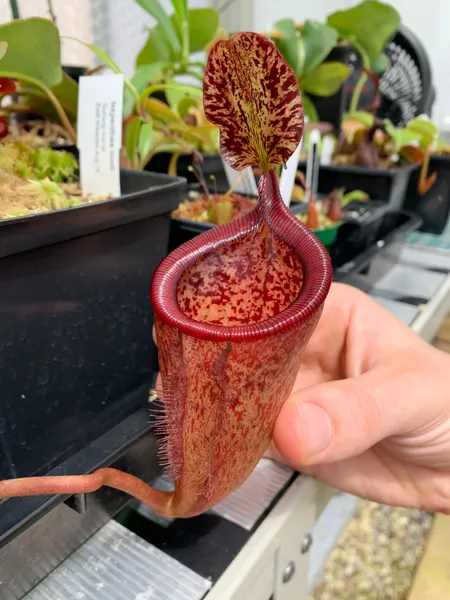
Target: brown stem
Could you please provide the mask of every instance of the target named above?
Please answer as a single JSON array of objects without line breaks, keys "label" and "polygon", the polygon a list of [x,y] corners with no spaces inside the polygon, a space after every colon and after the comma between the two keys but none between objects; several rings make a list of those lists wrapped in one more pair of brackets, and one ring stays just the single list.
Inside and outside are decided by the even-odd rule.
[{"label": "brown stem", "polygon": [[29,112],[32,110],[31,106],[26,104],[19,103],[17,104],[11,104],[6,107],[1,108],[0,111],[0,115],[3,116],[8,116],[12,113],[19,112],[25,112],[23,113]]},{"label": "brown stem", "polygon": [[51,0],[47,0],[48,9],[50,14],[51,19],[53,23],[56,27],[57,24],[57,21],[56,16],[53,5],[53,1]]},{"label": "brown stem", "polygon": [[424,195],[426,191],[427,185],[427,177],[429,168],[430,156],[430,149],[431,148],[427,147],[422,164],[420,172],[419,182],[418,189],[420,195]]},{"label": "brown stem", "polygon": [[0,70],[0,75],[20,81],[24,81],[38,87],[48,97],[59,117],[63,125],[66,129],[75,144],[77,143],[77,138],[76,133],[70,122],[70,121],[63,107],[53,92],[44,84],[40,81],[31,77],[18,73],[13,72],[1,73]]},{"label": "brown stem", "polygon": [[170,517],[172,513],[172,504],[175,496],[173,492],[167,492],[154,489],[137,477],[112,468],[102,468],[89,475],[34,477],[0,481],[0,499],[15,497],[43,495],[70,495],[95,492],[103,486],[107,486],[126,493],[142,502],[159,514]]}]

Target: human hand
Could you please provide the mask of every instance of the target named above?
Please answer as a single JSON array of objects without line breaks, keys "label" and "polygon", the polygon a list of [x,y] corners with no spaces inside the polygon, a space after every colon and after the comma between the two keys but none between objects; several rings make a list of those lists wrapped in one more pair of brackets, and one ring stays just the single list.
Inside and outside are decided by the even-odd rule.
[{"label": "human hand", "polygon": [[424,342],[397,318],[360,291],[342,284],[333,284],[325,304],[323,315],[304,353],[301,366],[291,395],[281,411],[275,426],[272,445],[267,455],[305,473],[313,475],[334,487],[381,503],[450,513],[450,357]]}]

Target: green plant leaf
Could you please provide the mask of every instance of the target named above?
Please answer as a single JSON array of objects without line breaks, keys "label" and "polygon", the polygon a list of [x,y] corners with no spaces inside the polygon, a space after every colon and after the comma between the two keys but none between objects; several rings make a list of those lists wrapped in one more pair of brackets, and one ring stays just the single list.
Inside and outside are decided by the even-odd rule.
[{"label": "green plant leaf", "polygon": [[136,60],[136,67],[147,65],[149,65],[155,62],[171,62],[175,60],[172,50],[164,35],[164,33],[159,26],[155,26],[154,28],[150,29],[147,41],[139,53]]},{"label": "green plant leaf", "polygon": [[199,104],[199,100],[194,98],[190,96],[184,96],[179,102],[177,107],[177,111],[181,118],[186,117],[189,112],[189,109],[197,107]]},{"label": "green plant leaf", "polygon": [[202,8],[198,9],[189,9],[189,36],[190,52],[193,53],[204,50],[207,45],[214,37],[220,26],[220,17],[217,10],[210,8]]},{"label": "green plant leaf", "polygon": [[394,152],[398,152],[404,147],[421,141],[421,134],[416,131],[412,129],[402,128],[396,128],[390,120],[386,118],[385,123],[385,127],[386,131],[390,138],[394,146],[393,149]]},{"label": "green plant leaf", "polygon": [[363,111],[354,111],[345,115],[341,123],[341,130],[348,144],[352,144],[355,140],[355,136],[368,130],[374,125],[374,114]]},{"label": "green plant leaf", "polygon": [[282,39],[277,41],[277,46],[286,61],[297,75],[299,66],[298,55],[298,40],[294,21],[291,19],[283,19],[276,22],[274,26],[276,30],[280,32],[282,36]]},{"label": "green plant leaf", "polygon": [[172,4],[176,12],[171,17],[172,24],[176,20],[176,28],[177,34],[181,42],[181,62],[186,63],[190,54],[189,39],[189,14],[187,0],[172,0]]},{"label": "green plant leaf", "polygon": [[64,35],[65,39],[70,39],[76,41],[81,44],[88,48],[108,67],[116,74],[121,74],[122,72],[120,68],[108,54],[103,50],[99,47],[94,44],[87,43],[77,38],[70,37]]},{"label": "green plant leaf", "polygon": [[341,37],[351,43],[356,42],[366,53],[371,63],[377,59],[383,51],[387,43],[399,28],[401,21],[398,11],[390,5],[376,0],[365,0],[356,6],[347,10],[338,11],[330,15],[327,20],[327,24],[336,29]]},{"label": "green plant leaf", "polygon": [[[61,104],[70,120],[75,123],[77,117],[78,99],[78,84],[70,77],[64,72],[62,82],[51,89],[53,93]],[[52,104],[48,98],[43,98],[36,96],[30,95],[25,97],[25,101],[30,107],[32,112],[40,115],[49,117],[59,123],[59,118]],[[37,87],[30,84],[26,87],[39,91]]]},{"label": "green plant leaf", "polygon": [[183,98],[197,98],[198,100],[202,98],[202,89],[178,83],[173,80],[167,80],[167,87],[165,91],[167,100],[169,105],[174,111],[178,112],[178,107],[180,103]]},{"label": "green plant leaf", "polygon": [[[120,68],[107,53],[97,46],[93,44],[90,44],[76,38],[66,37],[66,39],[71,39],[80,43],[88,48],[98,56],[106,66],[108,66],[114,73],[119,74],[123,74]],[[134,96],[136,101],[140,100],[139,99],[139,95],[136,91],[134,87],[128,79],[124,76],[124,84],[130,91]]]},{"label": "green plant leaf", "polygon": [[[202,51],[213,40],[215,35],[219,28],[220,20],[218,12],[210,7],[203,9],[190,9],[188,13],[189,52],[192,53]],[[158,25],[150,29],[147,41],[139,53],[136,62],[137,67],[144,65],[151,64],[156,61],[163,62],[174,62],[180,60],[180,55],[175,55],[161,27]],[[182,34],[179,16],[175,13],[169,17],[177,34],[181,39]]]},{"label": "green plant leaf", "polygon": [[8,45],[8,50],[3,56],[1,62],[1,72],[5,77],[9,73],[19,75],[23,75],[37,80],[49,88],[53,87],[61,82],[63,75],[60,62],[60,38],[58,30],[52,22],[46,19],[32,17],[28,19],[16,20],[0,26],[0,39]]},{"label": "green plant leaf", "polygon": [[301,33],[305,55],[302,73],[309,73],[318,67],[330,53],[336,44],[338,37],[338,32],[332,27],[318,21],[307,20],[305,23]]},{"label": "green plant leaf", "polygon": [[368,201],[370,197],[369,198],[369,194],[361,190],[355,190],[343,195],[341,201],[341,208],[345,208],[350,202],[355,201]]},{"label": "green plant leaf", "polygon": [[7,42],[2,42],[4,41],[0,42],[0,60],[6,54],[8,46]]},{"label": "green plant leaf", "polygon": [[315,107],[311,99],[306,93],[302,93],[302,97],[304,112],[305,116],[309,118],[309,122],[315,122],[319,121],[319,116]]},{"label": "green plant leaf", "polygon": [[131,162],[134,163],[137,157],[138,149],[139,136],[141,127],[141,122],[140,118],[134,118],[128,125],[126,131],[126,145],[127,155]]},{"label": "green plant leaf", "polygon": [[173,23],[158,0],[136,0],[139,5],[156,20],[168,43],[173,53],[176,57],[180,57],[182,49],[180,41]]},{"label": "green plant leaf", "polygon": [[[154,62],[153,64],[144,65],[138,68],[130,81],[133,86],[140,95],[150,83],[162,80],[163,76],[163,71],[166,65],[165,63]],[[134,96],[128,88],[124,89],[123,115],[126,119],[133,111],[136,100]]]},{"label": "green plant leaf", "polygon": [[368,128],[372,127],[374,120],[374,114],[364,111],[354,111],[348,113],[343,116],[343,121],[358,121],[364,125]]},{"label": "green plant leaf", "polygon": [[416,117],[408,122],[406,126],[408,130],[415,133],[418,137],[422,146],[426,148],[438,140],[439,136],[439,128],[436,123],[432,120],[428,118],[422,117]]},{"label": "green plant leaf", "polygon": [[176,111],[172,110],[167,104],[155,98],[150,97],[145,100],[145,109],[148,114],[153,118],[163,123],[180,122],[181,120],[179,116]]},{"label": "green plant leaf", "polygon": [[143,123],[140,129],[138,145],[139,149],[139,154],[142,160],[148,155],[152,147],[153,143],[153,127],[151,123]]},{"label": "green plant leaf", "polygon": [[381,53],[377,58],[372,61],[371,66],[372,69],[374,73],[378,74],[382,74],[388,69],[390,65],[390,61],[388,57],[385,53]]},{"label": "green plant leaf", "polygon": [[337,62],[327,62],[320,65],[312,71],[303,75],[299,81],[301,90],[311,94],[323,97],[328,97],[338,92],[344,83],[348,78],[350,74],[350,68],[345,64]]},{"label": "green plant leaf", "polygon": [[188,21],[188,13],[189,13],[187,0],[171,0],[173,6],[176,13],[181,21],[186,20],[184,21]]}]

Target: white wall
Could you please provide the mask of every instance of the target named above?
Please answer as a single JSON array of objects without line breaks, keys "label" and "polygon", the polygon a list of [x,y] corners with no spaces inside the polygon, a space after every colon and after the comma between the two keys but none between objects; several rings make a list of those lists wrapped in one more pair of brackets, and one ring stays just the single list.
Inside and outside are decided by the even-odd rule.
[{"label": "white wall", "polygon": [[[446,115],[450,114],[450,0],[391,0],[391,4],[396,7],[401,15],[403,23],[419,36],[427,51],[432,65],[434,83],[437,93],[433,116],[440,122]],[[237,4],[252,3],[252,13],[251,24],[245,22],[244,26],[256,31],[264,30],[269,27],[277,20],[284,17],[291,17],[300,21],[309,18],[322,20],[331,12],[353,6],[358,3],[357,0],[237,0]],[[228,12],[227,18],[231,18],[231,13],[237,8],[231,7]]]}]

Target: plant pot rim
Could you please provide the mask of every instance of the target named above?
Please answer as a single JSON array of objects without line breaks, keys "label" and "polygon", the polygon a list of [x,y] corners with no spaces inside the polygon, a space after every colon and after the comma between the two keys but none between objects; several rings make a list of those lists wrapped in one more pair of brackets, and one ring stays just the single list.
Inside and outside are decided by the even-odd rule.
[{"label": "plant pot rim", "polygon": [[[375,176],[379,175],[383,176],[395,174],[407,171],[414,171],[420,168],[418,164],[409,164],[398,167],[393,167],[388,169],[369,167],[357,165],[343,165],[331,164],[329,165],[320,165],[320,170],[341,171],[351,173],[362,173]],[[306,161],[301,161],[302,165],[306,165]]]},{"label": "plant pot rim", "polygon": [[449,161],[450,163],[450,154],[446,154],[434,153],[436,154],[431,154],[430,157],[431,160],[439,160],[445,162],[445,161]]},{"label": "plant pot rim", "polygon": [[[130,192],[111,198],[65,208],[46,211],[47,212],[34,213],[0,220],[0,229],[12,224],[24,223],[32,221],[41,220],[49,215],[54,214],[62,215],[76,211],[77,212],[101,205],[107,207],[115,203],[119,200],[135,199],[140,197],[148,192],[148,190],[156,186],[151,186],[137,192]],[[168,191],[177,187],[181,183],[186,183],[186,179],[178,176],[174,177],[160,173],[152,173],[141,171],[135,171],[127,169],[121,169],[121,173],[135,173],[139,176],[152,174],[167,180],[166,183],[161,182]]]}]

